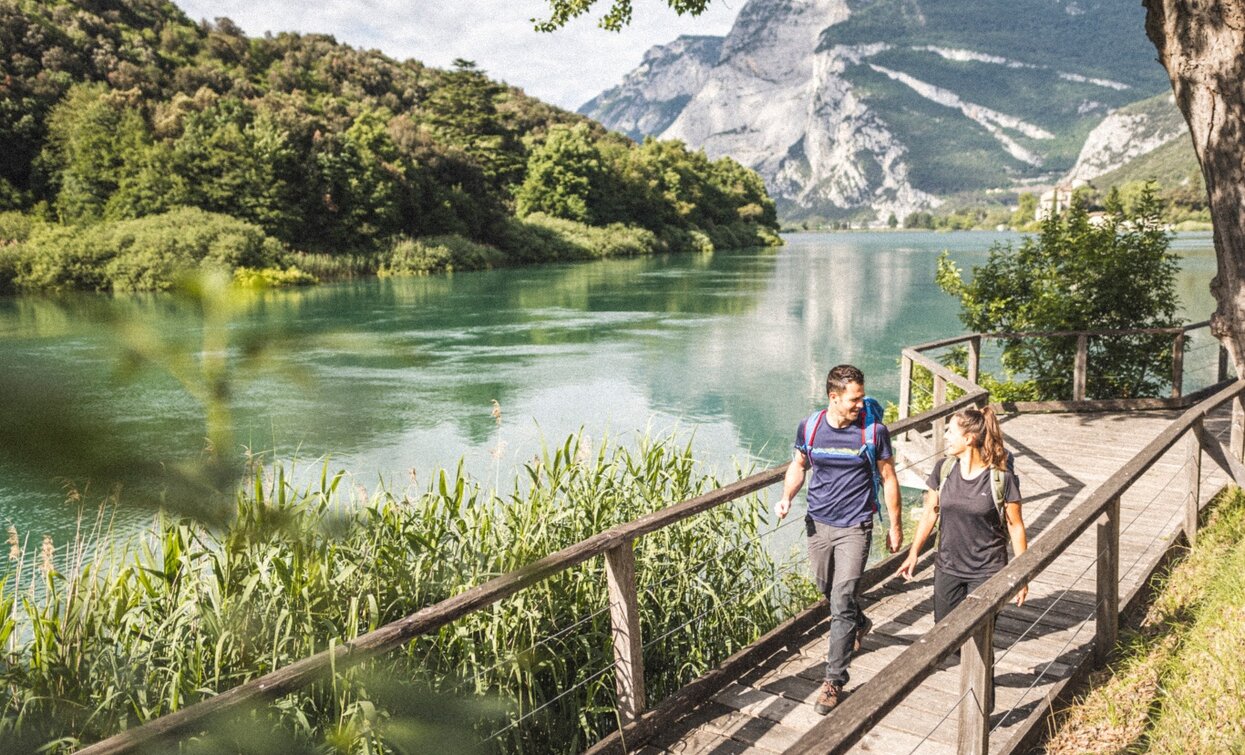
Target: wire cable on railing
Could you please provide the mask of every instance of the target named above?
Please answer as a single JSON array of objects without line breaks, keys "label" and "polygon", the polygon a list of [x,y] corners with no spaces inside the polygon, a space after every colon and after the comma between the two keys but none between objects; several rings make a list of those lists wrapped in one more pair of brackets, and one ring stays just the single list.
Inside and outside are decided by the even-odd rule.
[{"label": "wire cable on railing", "polygon": [[1121,528],[1121,535],[1130,531],[1132,527],[1144,514],[1148,513],[1150,509],[1160,496],[1167,492],[1169,486],[1173,483],[1179,475],[1187,469],[1191,460],[1187,457],[1185,462],[1178,467],[1164,484],[1160,486],[1154,496],[1145,504],[1144,508],[1135,515],[1129,522],[1129,523]]},{"label": "wire cable on railing", "polygon": [[972,695],[974,703],[980,709],[982,706],[977,702],[975,693],[973,689],[969,687],[942,717],[936,722],[934,726],[913,748],[908,755],[914,755],[942,725],[952,713],[956,711],[969,695]]},{"label": "wire cable on railing", "polygon": [[1079,576],[1069,582],[1068,586],[1060,594],[1039,616],[1030,623],[1016,639],[1011,642],[995,660],[996,665],[1004,659],[1012,649],[1018,645],[1039,622],[1063,599],[1098,562],[1106,552],[1105,547],[1097,553]]},{"label": "wire cable on railing", "polygon": [[[1122,581],[1124,577],[1132,572],[1159,538],[1165,535],[1174,518],[1180,514],[1191,492],[1182,497],[1180,503],[1144,549],[1140,549],[1138,558],[1127,569],[1119,572],[1116,577]],[[992,728],[992,732],[1003,726],[1010,717],[1012,712],[1024,702],[1029,692],[1035,688],[1056,660],[1053,658],[1023,694],[1020,700],[996,726]],[[1084,626],[1096,613],[1096,606],[1079,626],[1056,656],[1057,659],[1079,635]],[[1021,640],[1037,622],[1036,620],[995,660],[997,665]],[[1096,556],[1081,574],[1071,583],[1073,585],[1080,581],[1105,553],[1104,549],[1098,552]],[[1150,510],[1163,491],[1161,489],[1159,494],[1153,497],[1133,519],[1129,526]],[[1071,590],[1071,584],[1038,618],[1038,621]],[[1174,481],[1177,476],[1187,466],[1187,462],[1171,476],[1169,482]],[[1121,537],[1128,528],[1121,530]]]},{"label": "wire cable on railing", "polygon": [[617,663],[611,661],[605,667],[532,710],[521,716],[502,728],[492,733],[484,740],[484,744],[490,742],[565,697],[612,670]]},{"label": "wire cable on railing", "polygon": [[681,570],[648,587],[650,591],[664,586],[674,580],[690,574],[697,573],[706,565],[751,545],[766,537],[773,535],[779,531],[803,521],[802,517],[788,515],[791,516],[787,521],[772,528],[764,531],[725,551],[715,552],[693,566]]},{"label": "wire cable on railing", "polygon": [[[1094,610],[1080,623],[1077,629],[1060,650],[1056,657],[1052,659],[1033,681],[1017,703],[991,731],[992,733],[1006,723],[1012,713],[1025,701],[1029,692],[1033,690],[1056,660],[1079,635],[1085,624],[1096,614],[1096,605]],[[1153,538],[1150,545],[1154,543],[1179,512],[1178,508],[1174,514],[1170,516],[1158,535]],[[1130,572],[1149,550],[1149,546],[1141,551],[1141,555],[1128,570]],[[1122,578],[1126,572],[1122,572],[1118,575]],[[1187,500],[1188,494],[1182,501]]]},{"label": "wire cable on railing", "polygon": [[[731,597],[725,600],[718,601],[708,609],[693,617],[686,622],[645,643],[642,648],[647,649],[654,644],[687,627],[713,612],[732,605],[747,594],[755,594],[753,587],[769,577],[763,574],[760,578],[746,583],[746,589],[741,590]],[[770,584],[777,584],[782,577],[795,571],[802,566],[802,562],[796,562],[786,567],[776,570],[774,578],[768,580]]]},{"label": "wire cable on railing", "polygon": [[540,640],[528,647],[508,654],[493,665],[478,672],[471,677],[461,679],[450,692],[456,693],[464,690],[469,686],[476,687],[482,678],[523,655],[530,653],[540,647],[562,637],[587,622],[593,620],[610,609],[611,605],[607,603],[604,607],[600,608],[576,622],[559,630],[554,634]]},{"label": "wire cable on railing", "polygon": [[1182,498],[1181,505],[1175,509],[1164,524],[1152,538],[1146,548],[1140,550],[1138,556],[1126,571],[1120,571],[1121,578],[1126,574],[1130,574],[1134,570],[1158,539],[1168,534],[1167,529],[1177,517],[1183,514],[1183,505],[1186,504],[1192,494],[1190,491]]},{"label": "wire cable on railing", "polygon": [[896,468],[896,473],[903,472],[914,468],[928,461],[945,455],[945,451],[939,451],[930,454],[920,459],[905,462],[904,465]]},{"label": "wire cable on railing", "polygon": [[1088,621],[1093,618],[1096,612],[1096,607],[1077,627],[1075,631],[1055,656],[1046,665],[1021,696],[1017,703],[1013,706],[1009,710],[991,730],[991,735],[1004,725],[1026,700],[1029,694],[1045,676],[1056,661],[1079,635]]}]

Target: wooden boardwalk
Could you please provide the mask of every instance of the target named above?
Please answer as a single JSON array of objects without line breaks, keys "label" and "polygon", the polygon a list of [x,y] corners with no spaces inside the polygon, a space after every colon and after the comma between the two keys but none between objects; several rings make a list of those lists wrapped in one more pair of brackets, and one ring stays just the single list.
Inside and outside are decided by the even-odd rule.
[{"label": "wooden boardwalk", "polygon": [[[1032,583],[1025,607],[1008,606],[997,618],[995,633],[995,711],[991,718],[990,752],[1012,752],[1034,726],[1043,726],[1049,698],[1093,649],[1096,539],[1092,527]],[[822,678],[828,630],[828,618],[785,646],[650,741],[641,752],[702,753],[782,752],[821,719],[812,709]],[[1004,418],[1003,429],[1016,458],[1031,544],[1180,414],[1172,411],[1135,412],[1070,414],[1021,414]],[[1120,596],[1128,596],[1148,576],[1182,526],[1190,465],[1183,443],[1168,452],[1121,500]],[[955,753],[960,699],[960,669],[945,662],[859,742],[852,752],[911,753]],[[875,625],[852,664],[848,693],[884,670],[897,655],[932,627],[932,561],[927,554],[917,580],[907,583],[892,578],[865,593],[865,609]],[[1201,492],[1205,500],[1228,481],[1226,474],[1203,454]],[[1225,408],[1207,418],[1206,429],[1227,444],[1228,413]]]}]

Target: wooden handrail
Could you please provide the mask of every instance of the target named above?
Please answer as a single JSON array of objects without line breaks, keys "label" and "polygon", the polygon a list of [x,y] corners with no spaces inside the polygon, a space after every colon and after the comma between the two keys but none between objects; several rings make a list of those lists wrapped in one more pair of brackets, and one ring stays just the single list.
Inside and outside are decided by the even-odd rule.
[{"label": "wooden handrail", "polygon": [[[625,573],[625,553],[635,539],[770,486],[783,478],[788,467],[785,463],[599,533],[527,565],[360,636],[187,707],[84,748],[83,755],[130,752],[176,736],[215,716],[293,692],[323,677],[330,669],[348,667],[395,648],[599,555],[613,558]],[[1007,599],[1020,581],[1001,586],[1000,578],[1018,572],[1018,567],[1038,572],[1058,554],[1038,557],[1047,550],[1036,545],[971,595],[973,608],[948,628],[938,627],[899,657],[918,651],[909,661],[921,676],[980,626],[975,622]],[[915,416],[905,417],[887,426],[893,436],[931,426],[963,408],[987,402],[989,393],[921,352],[998,335],[970,334],[934,341],[903,350],[903,357],[931,371],[938,378],[964,391],[964,395]],[[1245,382],[1238,382],[1189,411],[1239,398]],[[833,717],[837,722],[863,704],[854,700],[870,698],[859,694],[876,686],[873,682],[843,702],[842,712]],[[919,678],[903,689],[886,687],[873,694],[892,702],[919,684]],[[638,716],[644,698],[641,678],[635,707],[627,711],[630,717]],[[851,734],[857,737],[876,717],[857,720]],[[1092,331],[1096,335],[1154,331],[1150,329],[1133,331]],[[1056,526],[1051,533],[1068,529],[1071,518]],[[1208,324],[1200,323],[1171,331],[1181,332]],[[1003,596],[990,604],[986,597],[996,594]],[[1102,487],[1106,487],[1126,470],[1121,470]],[[1088,527],[1088,517],[1076,534]],[[824,740],[813,749],[824,750]]]},{"label": "wooden handrail", "polygon": [[787,753],[839,753],[847,750],[905,696],[917,687],[942,659],[961,646],[991,620],[1021,586],[1029,582],[1118,501],[1122,494],[1188,433],[1195,432],[1209,412],[1245,394],[1245,380],[1238,380],[1187,411],[1102,484],[1078,507],[1039,538],[1023,553],[973,592],[954,613],[902,652],[889,666],[893,673],[879,674],[842,702],[835,711],[810,729]]}]

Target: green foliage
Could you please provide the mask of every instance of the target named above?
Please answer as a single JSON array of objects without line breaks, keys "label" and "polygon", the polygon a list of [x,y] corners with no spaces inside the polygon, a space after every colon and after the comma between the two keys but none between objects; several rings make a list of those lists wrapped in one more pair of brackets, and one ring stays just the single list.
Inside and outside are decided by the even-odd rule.
[{"label": "green foliage", "polygon": [[516,215],[521,218],[536,213],[586,223],[592,223],[591,205],[599,204],[600,200],[592,195],[603,188],[601,154],[591,139],[585,123],[571,127],[557,126],[550,130],[543,144],[532,151],[528,159],[526,176],[516,195]]},{"label": "green foliage", "polygon": [[[249,39],[227,18],[195,25],[169,3],[0,3],[0,74],[6,93],[0,100],[0,138],[7,156],[0,164],[0,210],[50,207],[64,223],[129,220],[191,206],[250,222],[287,247],[322,255],[363,255],[341,263],[318,259],[313,274],[338,270],[350,274],[379,265],[377,254],[405,238],[461,236],[489,246],[506,247],[514,237],[512,217],[538,213],[600,226],[644,226],[673,249],[689,232],[702,231],[719,246],[776,240],[775,209],[756,174],[727,159],[712,162],[676,143],[638,146],[581,117],[547,105],[492,79],[470,61],[459,60],[446,72],[350,48],[322,35],[281,34]],[[112,256],[80,250],[73,255],[83,269],[62,279],[64,285],[103,286],[111,274],[86,269]],[[529,251],[507,257],[532,261],[586,256],[561,249],[552,257]],[[0,286],[12,287],[12,253],[6,253]]]},{"label": "green foliage", "polygon": [[293,266],[288,268],[277,268],[273,267],[259,268],[238,267],[234,271],[233,279],[235,284],[244,288],[257,289],[276,288],[292,286],[310,285],[319,282],[316,277]]},{"label": "green foliage", "polygon": [[[961,299],[961,321],[974,332],[1062,331],[1168,327],[1180,324],[1175,286],[1178,259],[1169,249],[1170,237],[1161,224],[1161,207],[1150,190],[1141,194],[1132,212],[1127,212],[1116,196],[1110,197],[1102,224],[1094,225],[1083,204],[1076,204],[1064,217],[1052,216],[1043,222],[1039,236],[1025,238],[1016,249],[1009,244],[995,244],[985,265],[974,267],[967,283],[946,253],[940,259],[936,278],[941,289]],[[1141,336],[1090,338],[1086,397],[1112,398],[1154,395],[1171,379],[1168,364],[1170,336]],[[1068,399],[1071,393],[1076,337],[1056,338],[1022,338],[1007,342],[1001,360],[1010,380],[1033,381],[1040,399]]]},{"label": "green foliage", "polygon": [[[608,528],[714,488],[718,481],[697,472],[688,446],[642,438],[634,451],[573,437],[534,458],[510,495],[491,495],[463,476],[440,472],[424,492],[379,490],[370,496],[351,489],[341,472],[296,488],[284,470],[253,465],[230,524],[217,529],[163,519],[134,547],[62,544],[50,567],[12,574],[0,595],[0,633],[9,635],[0,678],[8,692],[0,720],[0,749],[25,751],[55,740],[49,751],[63,751],[162,715],[375,629]],[[339,672],[252,715],[240,737],[276,743],[281,751],[329,746],[340,752],[373,752],[397,745],[441,711],[403,710],[397,700],[497,698],[498,712],[458,709],[457,747],[502,751],[580,752],[615,726],[612,646],[603,561],[595,558],[352,671]],[[766,506],[754,495],[638,539],[635,546],[649,700],[660,701],[804,605],[779,588],[785,578],[757,537]],[[221,734],[229,751],[252,749]]]},{"label": "green foliage", "polygon": [[[188,207],[150,217],[77,227],[43,226],[33,232],[25,242],[11,246],[6,254],[13,254],[8,282],[0,278],[0,284],[24,291],[45,291],[77,288],[106,291],[168,290],[183,273],[202,268],[216,268],[230,271],[237,267],[271,267],[281,254],[281,245],[250,223]],[[4,265],[0,263],[0,276],[4,276]]]},{"label": "green foliage", "polygon": [[[571,20],[588,12],[598,0],[547,0],[551,10],[549,19],[539,21],[533,19],[536,30],[544,32],[553,32],[563,27]],[[597,23],[600,28],[617,32],[630,23],[632,15],[632,0],[609,0],[609,8]],[[679,15],[688,14],[696,16],[703,12],[711,0],[669,0],[668,5]]]},{"label": "green foliage", "polygon": [[522,220],[513,221],[508,227],[505,248],[514,260],[525,261],[530,258],[554,260],[586,260],[654,253],[665,248],[654,233],[644,228],[614,223],[604,227],[595,227],[573,221],[533,213]]},{"label": "green foliage", "polygon": [[0,246],[25,241],[39,224],[37,219],[28,214],[15,211],[1,211],[0,216]]},{"label": "green foliage", "polygon": [[503,263],[504,257],[496,248],[476,243],[458,236],[449,235],[415,239],[399,237],[382,257],[377,273],[382,276],[423,275],[435,272],[451,272],[455,270],[471,270],[488,269]]},{"label": "green foliage", "polygon": [[1028,192],[1024,192],[1019,195],[1017,203],[1017,208],[1010,218],[1010,225],[1015,228],[1022,228],[1035,221],[1037,208],[1038,198],[1035,194]]}]

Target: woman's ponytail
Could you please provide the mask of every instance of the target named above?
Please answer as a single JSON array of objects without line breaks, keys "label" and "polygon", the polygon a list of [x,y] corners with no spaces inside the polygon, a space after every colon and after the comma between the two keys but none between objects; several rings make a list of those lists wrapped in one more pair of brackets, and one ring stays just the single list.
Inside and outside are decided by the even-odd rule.
[{"label": "woman's ponytail", "polygon": [[960,423],[961,430],[973,436],[979,449],[983,461],[988,467],[1005,470],[1007,453],[1003,443],[1003,435],[994,410],[988,405],[981,409],[970,407],[963,409],[954,415]]}]

